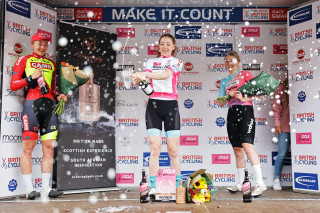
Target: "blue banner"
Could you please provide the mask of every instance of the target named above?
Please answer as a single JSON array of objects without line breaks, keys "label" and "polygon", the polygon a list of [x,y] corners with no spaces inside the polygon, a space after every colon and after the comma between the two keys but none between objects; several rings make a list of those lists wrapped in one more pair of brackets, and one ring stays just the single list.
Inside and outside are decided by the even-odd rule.
[{"label": "blue banner", "polygon": [[314,190],[319,190],[318,183],[318,176],[317,174],[307,173],[301,173],[295,172],[294,175],[294,180],[295,188],[299,189]]},{"label": "blue banner", "polygon": [[28,2],[21,0],[7,0],[6,3],[6,10],[16,14],[19,15],[23,16],[27,18],[30,18],[31,10],[31,4]]},{"label": "blue banner", "polygon": [[312,5],[308,5],[308,6],[303,7],[289,12],[289,26],[292,26],[297,24],[302,23],[309,20],[312,20]]}]

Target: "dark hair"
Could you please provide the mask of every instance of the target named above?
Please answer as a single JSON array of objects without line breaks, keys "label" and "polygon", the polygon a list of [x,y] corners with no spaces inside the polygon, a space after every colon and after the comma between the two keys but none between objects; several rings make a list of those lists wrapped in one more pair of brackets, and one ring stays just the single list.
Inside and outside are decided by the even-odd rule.
[{"label": "dark hair", "polygon": [[235,51],[228,51],[225,55],[224,59],[226,59],[227,56],[232,56],[235,57],[240,63],[240,58],[239,54]]},{"label": "dark hair", "polygon": [[[160,42],[163,37],[169,37],[172,41],[174,46],[175,44],[176,46],[176,39],[171,34],[167,33],[165,34],[163,34],[159,39],[159,48],[160,46]],[[177,55],[177,47],[172,51],[171,55],[174,57]],[[159,49],[157,57],[160,57],[161,55],[160,49]]]}]

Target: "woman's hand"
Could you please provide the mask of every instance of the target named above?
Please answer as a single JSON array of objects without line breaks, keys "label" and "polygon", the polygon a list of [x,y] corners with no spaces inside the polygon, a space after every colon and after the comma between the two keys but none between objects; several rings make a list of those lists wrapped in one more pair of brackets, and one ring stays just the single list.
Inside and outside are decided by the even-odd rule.
[{"label": "woman's hand", "polygon": [[275,133],[277,134],[281,134],[281,127],[279,126],[275,126]]},{"label": "woman's hand", "polygon": [[38,79],[41,75],[42,77],[42,70],[39,68],[37,68],[31,76],[32,79]]},{"label": "woman's hand", "polygon": [[236,91],[232,90],[234,91],[231,91],[228,93],[231,97],[235,97]]},{"label": "woman's hand", "polygon": [[62,94],[58,96],[57,98],[58,102],[60,102],[62,98],[66,103],[68,98],[68,93],[67,95]]},{"label": "woman's hand", "polygon": [[240,91],[236,91],[234,97],[238,99],[242,102],[243,102],[247,101],[245,99],[245,97],[243,97],[242,93]]}]

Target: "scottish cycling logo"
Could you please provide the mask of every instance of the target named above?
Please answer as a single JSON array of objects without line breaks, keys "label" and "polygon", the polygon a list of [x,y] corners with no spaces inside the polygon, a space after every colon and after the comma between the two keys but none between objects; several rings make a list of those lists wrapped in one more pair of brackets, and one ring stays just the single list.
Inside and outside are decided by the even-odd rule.
[{"label": "scottish cycling logo", "polygon": [[184,101],[184,104],[185,108],[189,109],[193,107],[194,103],[191,99],[188,99]]},{"label": "scottish cycling logo", "polygon": [[17,186],[18,185],[16,180],[14,179],[13,179],[9,181],[8,187],[9,191],[10,191],[12,192],[16,190]]},{"label": "scottish cycling logo", "polygon": [[304,102],[306,100],[306,96],[305,92],[301,91],[301,93],[300,91],[298,95],[298,99],[300,102]]},{"label": "scottish cycling logo", "polygon": [[220,117],[216,119],[216,125],[220,127],[221,127],[225,125],[225,119],[221,117]]}]

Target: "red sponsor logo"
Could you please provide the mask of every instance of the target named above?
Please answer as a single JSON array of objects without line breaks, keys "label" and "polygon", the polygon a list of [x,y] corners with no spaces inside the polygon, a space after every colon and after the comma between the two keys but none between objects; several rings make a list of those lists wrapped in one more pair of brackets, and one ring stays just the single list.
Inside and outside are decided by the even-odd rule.
[{"label": "red sponsor logo", "polygon": [[22,117],[23,121],[23,125],[24,131],[29,131],[29,128],[28,117],[29,116],[25,115],[23,116]]},{"label": "red sponsor logo", "polygon": [[135,28],[118,28],[116,29],[117,31],[117,37],[135,37]]},{"label": "red sponsor logo", "polygon": [[216,82],[216,86],[219,90],[220,88],[220,82],[222,81],[219,80],[217,81]]},{"label": "red sponsor logo", "polygon": [[154,61],[153,66],[161,66],[161,62],[155,62]]},{"label": "red sponsor logo", "polygon": [[198,135],[188,135],[186,136],[180,136],[180,145],[189,146],[198,146],[199,142]]},{"label": "red sponsor logo", "polygon": [[271,8],[269,9],[270,11],[270,20],[277,21],[287,21],[287,9],[285,8]]},{"label": "red sponsor logo", "polygon": [[212,164],[231,164],[231,154],[212,154]]},{"label": "red sponsor logo", "polygon": [[20,43],[16,43],[14,46],[14,50],[17,54],[21,54],[22,52],[22,45]]},{"label": "red sponsor logo", "polygon": [[52,43],[52,33],[39,29],[38,28],[38,33],[42,36],[44,36],[48,38],[50,43]]},{"label": "red sponsor logo", "polygon": [[30,64],[31,68],[39,68],[48,69],[52,69],[52,66],[49,64],[42,63],[38,62],[31,62]]},{"label": "red sponsor logo", "polygon": [[76,8],[74,9],[75,19],[80,20],[94,20],[101,21],[102,19],[102,8]]},{"label": "red sponsor logo", "polygon": [[301,60],[302,59],[303,59],[305,55],[305,51],[302,49],[300,49],[297,53],[297,58]]},{"label": "red sponsor logo", "polygon": [[242,35],[244,35],[246,37],[260,37],[260,27],[242,27],[241,32],[242,30]]},{"label": "red sponsor logo", "polygon": [[312,133],[310,132],[308,133],[296,133],[296,144],[312,144]]},{"label": "red sponsor logo", "polygon": [[193,68],[193,64],[190,62],[188,62],[184,64],[184,69],[187,71],[191,71]]},{"label": "red sponsor logo", "polygon": [[134,173],[117,173],[116,176],[116,183],[119,184],[134,184]]},{"label": "red sponsor logo", "polygon": [[288,45],[286,44],[273,44],[273,54],[287,54],[288,52]]},{"label": "red sponsor logo", "polygon": [[159,46],[157,45],[153,45],[155,46],[148,46],[148,55],[158,55],[159,50]]}]

